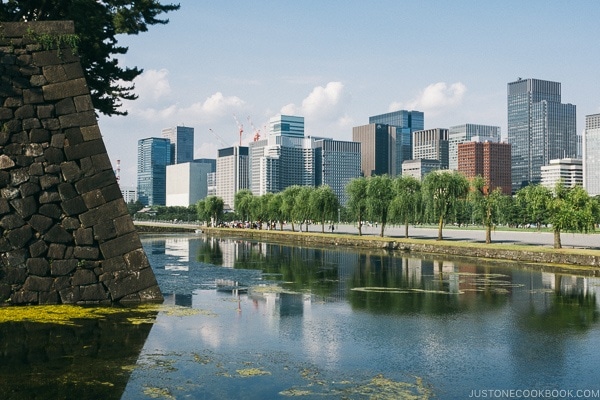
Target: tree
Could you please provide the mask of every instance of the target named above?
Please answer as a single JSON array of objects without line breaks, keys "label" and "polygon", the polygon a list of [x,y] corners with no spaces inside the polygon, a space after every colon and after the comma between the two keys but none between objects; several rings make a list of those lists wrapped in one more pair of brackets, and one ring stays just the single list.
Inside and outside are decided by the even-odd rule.
[{"label": "tree", "polygon": [[292,231],[295,231],[294,222],[294,211],[296,198],[301,188],[301,187],[297,185],[293,185],[286,188],[282,193],[283,199],[281,207],[283,218],[291,222]]},{"label": "tree", "polygon": [[239,217],[243,221],[250,221],[250,214],[251,206],[253,195],[251,191],[247,189],[244,189],[237,192],[234,197],[234,207]]},{"label": "tree", "polygon": [[362,226],[367,210],[367,179],[363,177],[359,177],[351,180],[346,187],[346,191],[349,195],[348,208],[357,221],[359,236],[362,236]]},{"label": "tree", "polygon": [[391,203],[391,214],[394,219],[405,224],[405,237],[408,238],[409,228],[409,223],[418,221],[421,211],[422,198],[421,191],[421,182],[415,178],[410,176],[399,176],[393,180],[394,197]]},{"label": "tree", "polygon": [[501,202],[502,193],[499,187],[492,191],[490,191],[484,179],[480,176],[476,176],[471,182],[471,190],[469,191],[468,198],[473,207],[473,216],[481,222],[485,229],[485,239],[487,244],[491,243],[491,231],[494,225],[497,223],[499,214],[498,209]]},{"label": "tree", "polygon": [[451,213],[456,211],[458,205],[467,195],[469,188],[468,180],[461,174],[444,170],[432,172],[425,176],[423,183],[423,199],[426,204],[429,213],[438,223],[438,235],[437,240],[443,240],[442,232],[443,226]]},{"label": "tree", "polygon": [[311,192],[310,202],[311,208],[316,218],[321,222],[323,234],[325,230],[324,226],[325,224],[325,220],[334,220],[336,212],[339,206],[339,202],[331,187],[327,185],[324,185],[317,188]]},{"label": "tree", "polygon": [[280,230],[283,230],[283,225],[284,215],[282,210],[283,200],[283,193],[279,192],[270,197],[267,205],[268,211],[269,219],[273,221],[279,222],[280,226]]},{"label": "tree", "polygon": [[144,71],[136,67],[121,67],[115,56],[127,54],[128,48],[118,45],[117,35],[122,34],[133,35],[147,31],[149,25],[167,24],[169,19],[159,19],[158,15],[180,9],[180,4],[161,5],[159,0],[32,0],[25,1],[9,0],[0,3],[0,21],[33,21],[56,20],[73,20],[79,43],[77,48],[94,105],[97,111],[107,115],[126,115],[127,111],[121,111],[121,100],[134,100],[138,97],[133,92],[134,86],[131,82]]},{"label": "tree", "polygon": [[224,207],[224,203],[223,199],[215,196],[210,196],[205,199],[205,210],[207,214],[211,219],[212,226],[215,226],[217,222],[222,216]]},{"label": "tree", "polygon": [[373,176],[368,179],[367,190],[367,207],[371,218],[381,223],[380,237],[384,237],[384,231],[387,221],[391,202],[394,197],[394,193],[392,183],[392,179],[387,175],[382,175],[380,176]]},{"label": "tree", "polygon": [[196,206],[197,217],[201,224],[210,218],[206,210],[206,201],[204,200],[201,200],[197,201]]},{"label": "tree", "polygon": [[595,229],[595,225],[598,219],[598,203],[595,199],[591,198],[585,190],[578,186],[568,189],[563,186],[562,182],[558,182],[554,190],[552,197],[548,202],[549,208],[549,221],[552,225],[554,237],[554,248],[558,249],[562,248],[561,239],[561,231],[581,232],[586,233]]},{"label": "tree", "polygon": [[552,194],[551,190],[541,185],[538,184],[534,185],[529,185],[521,189],[517,193],[517,200],[524,208],[524,221],[530,224],[532,223],[536,225],[538,230],[540,230],[542,224],[547,224],[549,215],[549,204],[552,198]]},{"label": "tree", "polygon": [[311,221],[313,214],[313,210],[310,203],[311,193],[315,190],[313,187],[305,186],[301,186],[295,198],[293,215],[300,221],[300,231],[302,231],[301,227],[303,221],[306,225],[306,232],[308,232],[308,224],[310,219]]}]

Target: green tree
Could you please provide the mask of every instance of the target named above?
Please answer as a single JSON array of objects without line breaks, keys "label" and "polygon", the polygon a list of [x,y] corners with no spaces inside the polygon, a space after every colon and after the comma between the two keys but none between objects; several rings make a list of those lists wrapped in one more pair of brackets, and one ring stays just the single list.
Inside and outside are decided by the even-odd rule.
[{"label": "green tree", "polygon": [[306,231],[308,231],[308,226],[309,222],[314,214],[310,203],[311,193],[313,192],[314,188],[307,186],[301,186],[296,196],[294,205],[294,209],[293,213],[295,217],[300,223],[300,231],[302,231],[302,223],[304,222],[306,225]]},{"label": "green tree", "polygon": [[280,224],[280,230],[283,230],[283,226],[284,214],[282,210],[283,200],[283,193],[279,192],[270,197],[267,204],[269,219]]},{"label": "green tree", "polygon": [[359,177],[351,180],[346,186],[346,191],[349,196],[348,204],[347,206],[351,214],[357,220],[359,236],[362,236],[362,225],[367,212],[367,179],[363,177]]},{"label": "green tree", "polygon": [[493,227],[498,223],[499,213],[499,207],[501,203],[502,192],[499,187],[490,192],[488,184],[487,186],[483,177],[477,175],[471,182],[471,189],[468,195],[468,199],[472,206],[474,219],[475,218],[480,221],[485,229],[485,240],[487,244],[491,243],[491,232]]},{"label": "green tree", "polygon": [[310,204],[316,219],[320,221],[322,226],[322,234],[325,230],[325,220],[334,220],[339,204],[337,197],[329,185],[322,185],[311,192]]},{"label": "green tree", "polygon": [[421,189],[421,182],[415,178],[410,176],[399,176],[393,180],[394,197],[391,203],[391,208],[390,213],[394,220],[405,224],[405,237],[409,238],[409,223],[413,223],[418,221],[420,217],[422,200]]},{"label": "green tree", "polygon": [[138,97],[133,93],[134,86],[131,82],[144,71],[136,67],[121,67],[121,62],[115,56],[127,54],[128,48],[118,45],[117,35],[122,34],[133,35],[147,31],[150,25],[166,24],[169,20],[158,18],[161,14],[180,9],[178,4],[163,5],[157,0],[67,0],[8,0],[0,3],[0,21],[32,21],[55,20],[72,20],[79,40],[78,50],[94,106],[98,112],[108,115],[126,115],[127,111],[121,111],[121,100],[133,100]]},{"label": "green tree", "polygon": [[224,202],[222,198],[214,196],[210,196],[205,199],[205,210],[211,220],[211,225],[216,227],[216,223],[219,221],[223,214]]},{"label": "green tree", "polygon": [[234,206],[235,210],[239,217],[243,221],[249,221],[250,219],[251,204],[253,199],[253,195],[251,191],[247,189],[244,189],[237,192],[234,197]]},{"label": "green tree", "polygon": [[206,205],[206,201],[204,200],[201,200],[197,201],[196,206],[197,217],[200,222],[200,224],[202,224],[210,218],[210,217],[207,212]]},{"label": "green tree", "polygon": [[552,225],[554,238],[554,248],[558,249],[562,248],[561,237],[561,231],[581,232],[586,233],[595,229],[595,225],[598,219],[598,204],[596,200],[590,197],[584,189],[578,186],[568,189],[563,186],[562,182],[558,182],[555,188],[552,197],[549,201],[549,221]]},{"label": "green tree", "polygon": [[128,211],[131,216],[133,216],[139,211],[144,208],[144,206],[141,202],[141,201],[138,200],[134,202],[132,201],[127,204]]},{"label": "green tree", "polygon": [[547,224],[548,222],[550,207],[550,202],[552,198],[552,191],[541,185],[538,184],[534,185],[529,185],[519,190],[516,195],[517,197],[517,202],[523,207],[523,218],[526,223],[530,224],[534,223],[539,231],[541,228],[542,224]]},{"label": "green tree", "polygon": [[294,211],[296,199],[297,196],[300,191],[301,187],[297,185],[293,185],[286,188],[282,193],[283,199],[281,208],[283,216],[283,218],[292,223],[291,224],[292,231],[295,231],[294,222],[295,214],[294,216]]},{"label": "green tree", "polygon": [[391,203],[394,197],[394,192],[391,178],[387,175],[382,175],[380,176],[373,176],[367,179],[367,206],[370,217],[381,224],[380,236],[383,237],[385,226],[387,222]]},{"label": "green tree", "polygon": [[465,199],[469,190],[469,182],[461,173],[444,170],[432,172],[425,176],[422,187],[423,199],[426,205],[429,215],[433,217],[438,222],[438,235],[437,240],[442,240],[443,236],[442,232],[443,226],[450,215],[455,212],[460,202]]}]

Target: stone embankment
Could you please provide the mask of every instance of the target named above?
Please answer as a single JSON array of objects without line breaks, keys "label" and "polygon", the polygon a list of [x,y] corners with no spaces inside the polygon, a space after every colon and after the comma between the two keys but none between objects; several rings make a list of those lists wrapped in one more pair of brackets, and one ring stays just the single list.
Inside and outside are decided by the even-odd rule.
[{"label": "stone embankment", "polygon": [[343,246],[369,249],[379,249],[401,253],[411,253],[434,254],[451,257],[472,257],[493,260],[502,260],[558,266],[564,267],[572,266],[580,269],[599,270],[595,272],[600,275],[600,251],[594,250],[560,249],[553,249],[541,246],[523,245],[490,244],[420,239],[406,239],[386,237],[365,236],[338,234],[259,230],[219,228],[209,228],[203,227],[203,232],[211,235],[232,236],[299,244],[334,246]]}]

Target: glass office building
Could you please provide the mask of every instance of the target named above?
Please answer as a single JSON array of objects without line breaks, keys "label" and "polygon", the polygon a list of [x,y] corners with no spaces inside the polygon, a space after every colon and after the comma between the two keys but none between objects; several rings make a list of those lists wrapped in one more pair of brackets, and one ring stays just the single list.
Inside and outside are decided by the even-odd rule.
[{"label": "glass office building", "polygon": [[450,127],[449,130],[448,140],[449,144],[449,163],[448,168],[451,170],[458,170],[458,144],[462,143],[469,142],[474,138],[481,142],[485,142],[487,140],[494,142],[499,142],[501,137],[501,131],[499,126],[493,126],[468,123]]},{"label": "glass office building", "polygon": [[166,128],[162,130],[162,137],[170,140],[171,146],[171,164],[178,164],[192,162],[194,155],[194,128],[181,126],[175,126],[177,127]]},{"label": "glass office building", "polygon": [[285,136],[302,138],[304,135],[304,117],[299,116],[279,115],[270,119],[270,135],[280,134]]},{"label": "glass office building", "polygon": [[138,200],[143,204],[149,206],[166,204],[166,167],[171,164],[171,151],[170,140],[165,138],[146,138],[138,141],[137,187],[138,193]]},{"label": "glass office building", "polygon": [[395,147],[394,154],[394,165],[392,169],[395,171],[392,175],[400,175],[403,162],[414,158],[412,153],[413,147],[412,141],[414,132],[420,130],[424,130],[424,113],[419,111],[414,111],[401,110],[369,117],[369,124],[384,124],[395,127],[394,135],[392,142]]},{"label": "glass office building", "polygon": [[575,158],[577,154],[576,105],[561,103],[561,83],[534,79],[519,79],[508,84],[507,108],[508,112],[508,140],[512,147],[512,188],[514,192],[525,186],[541,182],[541,167],[549,164],[550,160],[562,158]]}]

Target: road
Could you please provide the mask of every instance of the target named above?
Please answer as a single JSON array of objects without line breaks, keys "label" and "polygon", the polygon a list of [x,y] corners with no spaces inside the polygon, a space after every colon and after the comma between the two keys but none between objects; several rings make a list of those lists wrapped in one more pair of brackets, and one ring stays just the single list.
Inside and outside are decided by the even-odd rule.
[{"label": "road", "polygon": [[[549,232],[539,232],[534,229],[523,229],[525,230],[507,231],[498,230],[492,232],[492,243],[529,244],[553,247],[553,234]],[[596,233],[583,234],[561,233],[561,240],[564,248],[581,248],[600,249],[600,235]],[[443,231],[444,240],[479,242],[485,242],[485,230],[461,229],[447,226]],[[421,239],[437,239],[437,229],[410,226],[409,231],[409,237]],[[387,225],[384,233],[386,237],[404,237],[404,226]],[[158,226],[165,226],[182,227],[194,229],[199,227],[193,224],[188,224],[161,222],[147,222],[135,221],[136,224],[146,224]],[[357,226],[350,224],[336,224],[335,233],[358,234]],[[363,235],[379,235],[381,227],[369,226],[364,226]],[[309,225],[309,232],[321,232],[321,225]],[[291,224],[286,224],[283,229],[291,231]],[[298,230],[297,223],[294,228]]]}]

